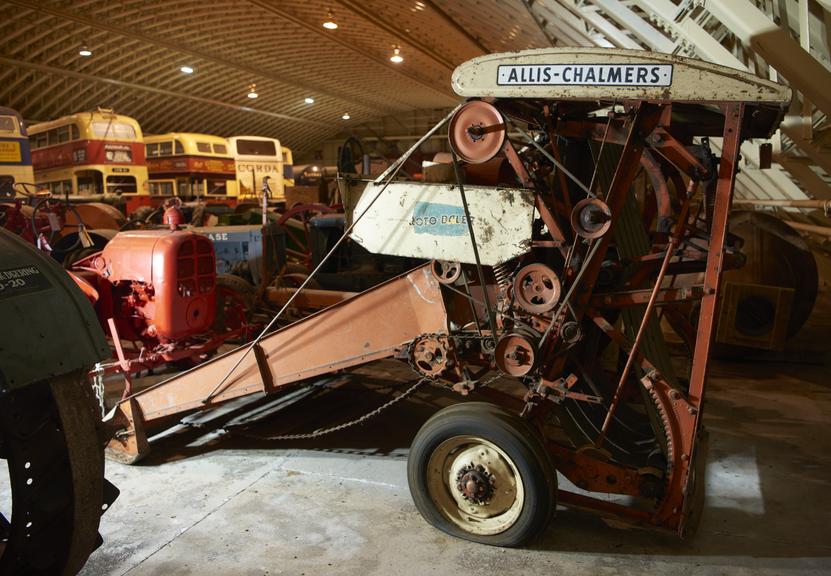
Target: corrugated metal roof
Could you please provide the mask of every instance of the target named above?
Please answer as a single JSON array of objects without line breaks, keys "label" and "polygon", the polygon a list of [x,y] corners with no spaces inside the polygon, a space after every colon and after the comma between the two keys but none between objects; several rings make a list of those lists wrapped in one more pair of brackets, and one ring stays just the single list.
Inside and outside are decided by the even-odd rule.
[{"label": "corrugated metal roof", "polygon": [[[520,1],[357,1],[191,0],[119,1],[106,0],[54,1],[13,0],[0,3],[0,101],[17,109],[29,120],[44,120],[100,106],[137,118],[146,132],[190,131],[227,135],[246,133],[276,137],[292,148],[309,149],[348,126],[341,116],[347,112],[353,125],[417,109],[446,108],[458,100],[450,88],[450,74],[456,65],[483,52],[544,46],[548,43]],[[399,46],[405,61],[399,65],[388,61],[394,46]],[[330,10],[339,27],[331,31],[321,27]],[[257,100],[246,98],[251,84],[256,84]],[[78,54],[82,45],[94,52],[87,58]],[[184,64],[196,70],[191,75],[179,71]],[[303,103],[306,97],[314,98],[314,105]]]}]

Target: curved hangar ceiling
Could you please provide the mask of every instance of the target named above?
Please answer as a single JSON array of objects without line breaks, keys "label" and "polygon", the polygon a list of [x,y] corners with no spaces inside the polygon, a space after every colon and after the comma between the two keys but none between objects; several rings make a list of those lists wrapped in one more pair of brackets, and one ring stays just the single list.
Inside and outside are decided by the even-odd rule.
[{"label": "curved hangar ceiling", "polygon": [[[417,109],[446,108],[459,100],[450,89],[450,74],[457,64],[484,53],[550,45],[520,0],[496,1],[408,0],[402,3],[379,0],[223,0],[208,2],[193,0],[116,1],[108,0],[52,1],[2,0],[0,8],[0,103],[17,109],[29,120],[45,120],[102,106],[138,119],[146,133],[189,131],[224,135],[247,133],[276,137],[290,147],[303,151],[353,125]],[[391,62],[396,46],[403,62]],[[322,27],[327,20],[337,23],[336,29]]]}]

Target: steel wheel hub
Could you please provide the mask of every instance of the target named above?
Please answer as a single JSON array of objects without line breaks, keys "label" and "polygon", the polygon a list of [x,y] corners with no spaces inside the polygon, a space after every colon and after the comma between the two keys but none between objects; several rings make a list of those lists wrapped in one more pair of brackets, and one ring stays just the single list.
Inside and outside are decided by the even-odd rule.
[{"label": "steel wheel hub", "polygon": [[525,499],[523,484],[516,466],[503,450],[489,441],[476,436],[459,436],[443,441],[431,456],[428,466],[428,489],[437,509],[448,519],[469,533],[483,535],[499,534],[515,524],[521,513]]},{"label": "steel wheel hub", "polygon": [[472,463],[460,471],[456,487],[463,495],[467,500],[478,504],[486,504],[490,499],[493,493],[494,483],[494,477],[481,465],[476,465]]}]

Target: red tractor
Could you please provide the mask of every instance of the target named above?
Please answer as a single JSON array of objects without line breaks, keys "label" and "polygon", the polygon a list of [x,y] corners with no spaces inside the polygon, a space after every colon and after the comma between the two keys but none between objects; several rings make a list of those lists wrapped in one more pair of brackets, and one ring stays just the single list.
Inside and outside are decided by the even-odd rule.
[{"label": "red tractor", "polygon": [[122,372],[126,375],[167,363],[182,367],[190,367],[215,354],[220,345],[229,340],[246,340],[254,328],[247,320],[250,307],[243,280],[216,275],[216,260],[212,242],[202,234],[174,229],[120,232],[102,250],[76,263],[71,272],[94,305],[101,324],[111,337],[118,362],[102,366],[105,372]]}]

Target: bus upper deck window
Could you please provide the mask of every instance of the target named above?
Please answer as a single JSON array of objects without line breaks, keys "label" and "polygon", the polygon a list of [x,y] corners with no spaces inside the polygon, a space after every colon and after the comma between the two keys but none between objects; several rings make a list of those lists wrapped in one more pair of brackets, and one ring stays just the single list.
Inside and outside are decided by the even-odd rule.
[{"label": "bus upper deck window", "polygon": [[227,149],[226,145],[222,144],[213,144],[213,152],[216,154],[227,154]]},{"label": "bus upper deck window", "polygon": [[35,148],[41,148],[47,146],[47,132],[42,132],[34,135],[33,146]]},{"label": "bus upper deck window", "polygon": [[158,143],[150,143],[146,145],[146,157],[154,157],[159,155],[159,147]]},{"label": "bus upper deck window", "polygon": [[175,154],[184,154],[184,148],[182,142],[179,140],[175,140]]},{"label": "bus upper deck window", "polygon": [[15,132],[17,131],[15,119],[13,116],[0,116],[0,132]]},{"label": "bus upper deck window", "polygon": [[198,142],[196,143],[197,147],[197,151],[201,153],[211,153],[211,147],[209,143],[203,142]]},{"label": "bus upper deck window", "polygon": [[171,141],[167,141],[165,142],[159,142],[158,156],[169,156],[173,154],[173,145]]},{"label": "bus upper deck window", "polygon": [[71,135],[71,139],[72,141],[79,140],[80,138],[80,131],[78,125],[74,123],[70,125]]},{"label": "bus upper deck window", "polygon": [[62,126],[56,129],[56,143],[64,143],[70,141],[70,128],[67,124],[67,126]]}]

